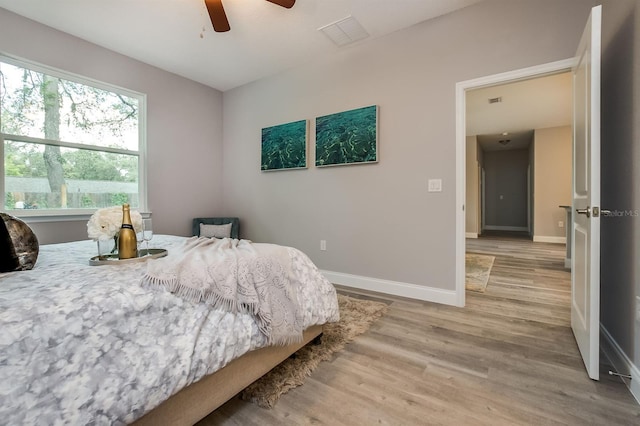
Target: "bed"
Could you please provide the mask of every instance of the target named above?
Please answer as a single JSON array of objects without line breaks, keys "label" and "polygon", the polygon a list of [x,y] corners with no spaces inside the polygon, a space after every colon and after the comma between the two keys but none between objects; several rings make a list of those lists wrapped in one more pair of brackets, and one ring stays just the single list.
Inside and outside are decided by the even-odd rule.
[{"label": "bed", "polygon": [[[287,248],[291,258],[290,280],[299,304],[299,314],[305,330],[301,340],[285,346],[270,346],[255,317],[248,313],[234,313],[202,303],[185,300],[165,290],[144,288],[139,284],[147,269],[145,262],[90,267],[88,260],[97,250],[93,241],[76,242],[41,246],[38,261],[33,270],[0,274],[0,419],[7,424],[131,424],[193,424],[318,335],[324,323],[337,321],[339,315],[335,290],[305,255],[295,249]],[[179,255],[187,239],[183,237],[155,235],[151,247],[168,249],[169,257]]]}]

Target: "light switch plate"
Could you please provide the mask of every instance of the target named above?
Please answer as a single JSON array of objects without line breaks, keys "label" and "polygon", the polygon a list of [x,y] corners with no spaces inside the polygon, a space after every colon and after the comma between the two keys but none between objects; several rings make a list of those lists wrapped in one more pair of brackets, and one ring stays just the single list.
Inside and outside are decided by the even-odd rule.
[{"label": "light switch plate", "polygon": [[431,192],[442,192],[442,179],[429,179],[428,182],[428,191]]}]

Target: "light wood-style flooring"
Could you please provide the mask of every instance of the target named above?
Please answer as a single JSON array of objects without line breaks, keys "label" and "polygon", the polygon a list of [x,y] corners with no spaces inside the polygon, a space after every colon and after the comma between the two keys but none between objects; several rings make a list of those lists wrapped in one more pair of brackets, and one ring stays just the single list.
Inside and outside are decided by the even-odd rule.
[{"label": "light wood-style flooring", "polygon": [[467,241],[467,251],[496,256],[486,293],[467,292],[466,307],[461,308],[339,288],[340,292],[358,297],[380,300],[390,305],[390,312],[328,362],[322,363],[304,385],[283,396],[274,409],[266,410],[235,397],[202,421],[199,425],[373,425],[640,425],[640,408],[621,380],[608,374],[610,367],[603,363],[599,382],[590,380],[585,371],[569,326],[570,273],[564,269],[564,245],[532,243],[528,240],[493,237]]}]

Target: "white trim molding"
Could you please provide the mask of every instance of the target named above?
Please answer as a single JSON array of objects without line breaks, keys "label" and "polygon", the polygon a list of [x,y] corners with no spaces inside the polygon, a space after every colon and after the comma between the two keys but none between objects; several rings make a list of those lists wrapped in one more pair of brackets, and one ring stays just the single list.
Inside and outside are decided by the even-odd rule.
[{"label": "white trim molding", "polygon": [[349,287],[415,299],[437,303],[456,306],[456,292],[452,290],[447,290],[407,283],[367,277],[331,271],[321,270],[321,272],[331,283]]},{"label": "white trim molding", "polygon": [[623,379],[623,380],[638,403],[640,404],[640,370],[629,358],[601,322],[600,324],[600,330],[603,337],[602,341],[603,341],[602,349],[604,353],[618,373],[631,375],[631,380]]},{"label": "white trim molding", "polygon": [[478,237],[478,233],[474,233],[468,232],[465,234],[465,238],[469,239],[477,239]]},{"label": "white trim molding", "polygon": [[550,236],[540,236],[534,235],[533,240],[534,242],[553,243],[562,244],[566,244],[566,237]]},{"label": "white trim molding", "polygon": [[485,225],[483,230],[490,230],[507,231],[528,232],[528,227],[507,226],[491,225]]}]

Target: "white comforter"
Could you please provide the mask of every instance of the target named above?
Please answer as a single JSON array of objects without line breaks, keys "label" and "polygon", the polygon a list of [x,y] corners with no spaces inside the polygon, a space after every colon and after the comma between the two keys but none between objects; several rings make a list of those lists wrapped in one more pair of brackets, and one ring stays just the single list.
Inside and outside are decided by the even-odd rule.
[{"label": "white comforter", "polygon": [[[95,424],[100,425],[130,423],[182,388],[219,369],[243,353],[266,345],[265,338],[250,315],[229,313],[205,304],[187,302],[167,292],[153,292],[140,287],[139,282],[146,269],[145,262],[111,266],[88,266],[88,259],[97,252],[94,241],[42,246],[35,270],[0,274],[0,424]],[[303,253],[291,247],[292,271],[291,281],[296,288],[305,327],[337,320],[339,316],[335,290]],[[152,247],[167,248],[171,254],[183,244],[184,237],[154,236]]]}]

